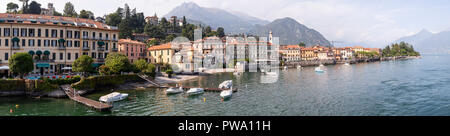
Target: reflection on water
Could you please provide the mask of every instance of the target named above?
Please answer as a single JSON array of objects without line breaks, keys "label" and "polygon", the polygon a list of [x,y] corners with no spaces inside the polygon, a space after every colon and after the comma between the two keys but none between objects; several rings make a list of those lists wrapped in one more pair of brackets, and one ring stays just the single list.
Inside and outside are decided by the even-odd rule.
[{"label": "reflection on water", "polygon": [[[217,87],[224,80],[233,80],[234,88],[240,89],[227,101],[222,101],[218,92],[209,92],[193,97],[188,97],[184,94],[171,95],[167,96],[162,89],[132,90],[122,92],[130,94],[130,99],[115,103],[112,113],[100,113],[66,99],[41,99],[37,100],[20,98],[0,98],[0,115],[76,115],[97,115],[136,116],[159,115],[167,116],[200,115],[225,115],[229,116],[240,115],[285,115],[290,116],[313,115],[329,115],[333,116],[352,115],[450,115],[450,103],[449,99],[450,77],[449,65],[450,56],[426,57],[422,59],[412,60],[368,63],[348,65],[332,65],[323,67],[325,73],[314,73],[314,67],[306,67],[299,69],[280,70],[277,78],[257,73],[246,73],[240,76],[234,76],[232,72],[204,77],[184,83],[184,86]],[[101,96],[110,92],[106,91],[87,97],[96,100]],[[276,79],[274,83],[260,83]],[[21,106],[17,109],[13,106],[17,104]],[[14,113],[9,113],[9,109],[14,109]]]}]

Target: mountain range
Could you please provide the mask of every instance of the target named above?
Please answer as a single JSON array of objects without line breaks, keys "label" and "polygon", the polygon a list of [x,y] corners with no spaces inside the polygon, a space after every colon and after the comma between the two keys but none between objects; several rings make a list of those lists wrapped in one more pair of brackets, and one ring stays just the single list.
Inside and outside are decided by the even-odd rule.
[{"label": "mountain range", "polygon": [[322,36],[322,34],[299,23],[295,20],[291,18],[287,18],[277,19],[272,22],[248,15],[247,14],[233,11],[229,12],[221,9],[213,8],[209,8],[201,7],[195,3],[190,2],[188,3],[184,3],[178,6],[171,10],[168,14],[164,15],[164,17],[168,18],[172,16],[176,16],[180,17],[184,16],[189,20],[186,20],[190,23],[197,24],[206,24],[210,26],[214,29],[222,26],[225,30],[226,34],[250,34],[252,35],[268,37],[270,31],[272,31],[274,37],[280,37],[280,45],[293,44],[298,44],[303,41],[307,46],[315,45],[319,44],[323,46],[331,46],[330,42]]},{"label": "mountain range", "polygon": [[423,29],[423,30],[414,35],[403,37],[395,41],[397,44],[397,42],[401,42],[403,41],[412,44],[415,49],[422,53],[431,54],[433,54],[450,53],[450,31],[444,31],[437,33],[432,33],[425,29]]}]

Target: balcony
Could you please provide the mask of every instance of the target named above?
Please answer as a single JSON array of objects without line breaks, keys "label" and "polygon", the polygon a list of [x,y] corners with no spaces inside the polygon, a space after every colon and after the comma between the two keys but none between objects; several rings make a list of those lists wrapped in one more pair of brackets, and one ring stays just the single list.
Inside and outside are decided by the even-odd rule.
[{"label": "balcony", "polygon": [[67,48],[64,46],[58,46],[58,49],[61,50],[65,50]]},{"label": "balcony", "polygon": [[104,51],[105,49],[105,47],[98,47],[97,50],[100,51]]},{"label": "balcony", "polygon": [[20,50],[20,46],[12,46],[12,49],[15,50]]},{"label": "balcony", "polygon": [[113,37],[112,41],[117,42],[118,42],[118,39],[114,38]]},{"label": "balcony", "polygon": [[109,38],[105,38],[105,40],[109,41],[111,39]]},{"label": "balcony", "polygon": [[82,47],[83,51],[89,51],[91,49],[88,47],[84,47],[86,46]]},{"label": "balcony", "polygon": [[87,36],[83,36],[83,40],[88,40],[90,38]]},{"label": "balcony", "polygon": [[101,37],[99,37],[98,40],[105,40]]},{"label": "balcony", "polygon": [[34,62],[37,63],[54,63],[55,61],[56,60],[48,59],[34,59]]},{"label": "balcony", "polygon": [[117,52],[118,50],[118,48],[112,48],[113,53],[114,52]]}]

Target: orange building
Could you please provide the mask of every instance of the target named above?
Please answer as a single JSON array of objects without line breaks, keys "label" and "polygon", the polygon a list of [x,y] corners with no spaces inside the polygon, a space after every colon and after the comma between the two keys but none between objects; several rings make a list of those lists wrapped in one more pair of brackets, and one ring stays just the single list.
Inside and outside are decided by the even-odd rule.
[{"label": "orange building", "polygon": [[119,46],[119,52],[127,56],[131,63],[132,63],[137,60],[141,59],[145,59],[148,63],[150,61],[145,57],[146,55],[146,44],[141,42],[136,41],[129,39],[120,39],[118,44]]}]

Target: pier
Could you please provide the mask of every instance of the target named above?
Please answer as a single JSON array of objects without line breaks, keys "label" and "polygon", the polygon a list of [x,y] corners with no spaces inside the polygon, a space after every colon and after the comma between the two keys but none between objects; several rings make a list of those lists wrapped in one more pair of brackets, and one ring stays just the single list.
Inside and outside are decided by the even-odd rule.
[{"label": "pier", "polygon": [[77,102],[100,111],[109,111],[111,110],[113,106],[108,104],[106,104],[96,101],[80,96],[70,85],[63,85],[61,87],[70,99],[71,99]]}]

